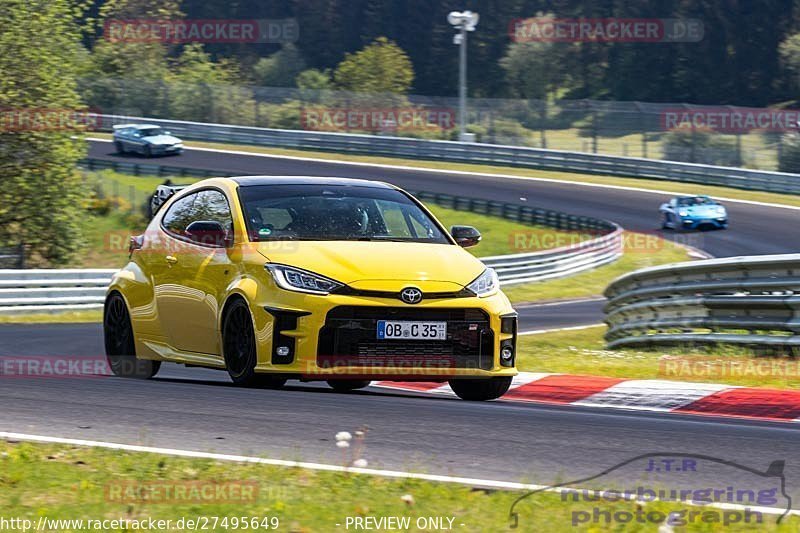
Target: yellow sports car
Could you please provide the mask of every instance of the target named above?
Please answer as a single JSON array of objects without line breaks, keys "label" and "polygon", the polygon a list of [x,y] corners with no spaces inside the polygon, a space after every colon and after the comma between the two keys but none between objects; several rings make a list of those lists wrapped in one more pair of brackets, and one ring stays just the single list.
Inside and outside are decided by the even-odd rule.
[{"label": "yellow sports car", "polygon": [[470,226],[454,226],[449,233],[417,199],[387,183],[341,178],[291,177],[210,178],[188,187],[161,186],[153,198],[153,218],[144,234],[131,238],[129,263],[113,277],[107,295],[104,312],[105,346],[111,368],[117,376],[149,378],[156,374],[162,361],[227,370],[234,383],[245,386],[281,387],[288,379],[325,380],[338,391],[366,388],[372,380],[449,382],[456,395],[467,400],[491,400],[505,394],[515,373],[517,315],[499,288],[498,276],[462,248],[478,244],[481,235]]}]

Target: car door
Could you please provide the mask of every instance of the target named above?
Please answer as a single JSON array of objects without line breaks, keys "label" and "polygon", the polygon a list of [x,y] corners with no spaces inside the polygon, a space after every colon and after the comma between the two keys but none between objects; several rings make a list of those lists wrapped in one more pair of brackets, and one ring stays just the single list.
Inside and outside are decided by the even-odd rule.
[{"label": "car door", "polygon": [[215,222],[222,226],[229,236],[233,236],[233,222],[228,200],[222,191],[215,189],[206,189],[196,193],[190,212],[185,222],[180,250],[174,257],[173,270],[180,293],[179,303],[167,319],[172,345],[180,351],[207,354],[221,354],[217,324],[217,318],[224,301],[225,291],[234,274],[234,269],[228,254],[227,242],[217,236],[190,235],[188,231],[192,224]]},{"label": "car door", "polygon": [[666,222],[670,224],[674,224],[675,220],[675,214],[677,203],[677,201],[674,197],[666,206],[664,210],[664,214]]},{"label": "car door", "polygon": [[187,243],[185,231],[194,218],[194,205],[199,193],[192,193],[177,199],[168,206],[161,221],[162,241],[151,259],[153,264],[152,273],[156,305],[160,324],[170,345],[177,349],[176,341],[181,337],[175,329],[182,327],[182,318],[189,301],[183,285],[182,272],[179,263],[183,258]]},{"label": "car door", "polygon": [[131,145],[129,141],[130,133],[130,128],[122,128],[115,133],[115,140],[122,145],[123,150],[128,151],[131,149]]}]

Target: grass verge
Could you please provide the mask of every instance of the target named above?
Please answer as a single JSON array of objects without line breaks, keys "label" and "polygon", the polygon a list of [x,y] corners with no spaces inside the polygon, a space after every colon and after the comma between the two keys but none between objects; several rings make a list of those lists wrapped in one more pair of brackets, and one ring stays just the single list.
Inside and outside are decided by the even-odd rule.
[{"label": "grass verge", "polygon": [[658,379],[791,389],[800,388],[800,364],[797,360],[786,357],[756,357],[752,351],[732,346],[721,346],[713,348],[691,347],[666,347],[653,351],[627,350],[606,350],[603,338],[605,325],[581,330],[554,332],[519,337],[519,351],[518,368],[523,371],[545,372],[605,376],[630,379]]},{"label": "grass verge", "polygon": [[[389,157],[367,156],[316,151],[292,150],[246,145],[190,141],[185,143],[188,149],[193,147],[267,154],[267,155],[314,158],[422,168],[428,168],[459,172],[473,172],[493,174],[504,174],[524,177],[549,179],[568,182],[597,184],[639,188],[649,190],[666,190],[680,194],[705,194],[715,197],[770,203],[800,207],[800,196],[788,195],[768,192],[744,190],[727,187],[713,186],[662,180],[632,178],[604,175],[581,174],[555,171],[528,169],[506,166],[482,165],[423,160],[413,160]],[[93,133],[92,138],[106,138],[110,139],[110,135]]]},{"label": "grass verge", "polygon": [[90,310],[88,311],[74,311],[54,313],[40,313],[8,315],[0,315],[0,324],[11,324],[28,323],[32,324],[41,323],[96,323],[102,321],[102,310]]},{"label": "grass verge", "polygon": [[[244,529],[242,521],[278,519],[278,527],[268,529],[300,533],[354,530],[353,519],[392,517],[409,520],[410,527],[399,529],[404,531],[437,530],[433,527],[416,527],[431,518],[452,519],[452,529],[465,532],[510,531],[508,513],[513,502],[525,492],[485,491],[463,486],[415,480],[397,480],[365,475],[326,472],[263,465],[234,463],[58,445],[0,442],[0,516],[6,519],[15,518],[30,520],[35,527],[41,516],[50,521],[44,531],[81,530],[74,525],[53,524],[52,520],[172,520],[170,530],[191,530],[185,520],[209,519],[207,530]],[[546,532],[573,529],[577,512],[593,510],[634,513],[642,511],[662,520],[668,512],[680,509],[680,504],[650,503],[644,506],[624,501],[574,502],[555,493],[538,493],[528,498],[518,507],[520,530]],[[774,525],[774,517],[764,516],[763,531],[796,531],[798,521],[793,516],[781,527]],[[241,491],[210,492],[210,499],[187,489],[213,486],[241,487]],[[108,523],[104,531],[156,530],[134,527],[131,522],[120,528]],[[702,524],[690,530],[717,531],[723,528]],[[733,526],[725,531],[750,531],[753,525]],[[576,528],[583,531],[599,530],[597,523]],[[600,529],[625,527],[619,523],[601,524]],[[648,531],[646,523],[635,529]],[[200,495],[199,502],[189,500]],[[710,509],[695,507],[700,512]],[[184,527],[177,527],[182,518]]]}]

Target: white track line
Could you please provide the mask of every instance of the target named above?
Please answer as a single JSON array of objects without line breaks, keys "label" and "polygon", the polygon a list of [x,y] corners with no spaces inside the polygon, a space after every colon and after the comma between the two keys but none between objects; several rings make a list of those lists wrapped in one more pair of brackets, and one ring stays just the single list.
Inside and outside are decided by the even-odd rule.
[{"label": "white track line", "polygon": [[[248,456],[222,454],[175,449],[124,444],[8,432],[0,432],[0,439],[12,441],[23,441],[54,444],[61,444],[144,453],[153,453],[178,457],[207,459],[220,461],[278,466],[324,471],[361,474],[398,479],[411,479],[465,485],[473,487],[520,491],[542,491],[559,493],[564,490],[578,491],[587,490],[575,487],[553,487],[549,485],[541,485],[482,479],[376,469],[348,467],[329,464],[280,460]],[[748,509],[770,515],[782,515],[785,510],[767,507],[754,507],[723,503],[715,504],[704,504],[702,507],[714,507],[723,509],[744,510]],[[800,515],[800,510],[792,510],[789,514]]]},{"label": "white track line", "polygon": [[589,329],[606,325],[602,323],[596,323],[594,324],[558,328],[538,330],[534,330],[523,332],[518,333],[518,336],[525,336],[534,335],[557,332],[566,331],[575,331]]},{"label": "white track line", "polygon": [[[673,191],[597,183],[563,180],[548,178],[492,173],[484,173],[472,171],[437,169],[411,166],[338,160],[308,157],[281,155],[233,150],[193,147],[185,150],[203,151],[208,152],[259,157],[341,165],[415,171],[443,174],[456,174],[468,176],[536,181],[589,187],[631,191],[662,195],[675,196],[687,194]],[[716,199],[728,202],[775,208],[781,208],[800,211],[800,206],[795,206],[773,203],[714,196]],[[90,141],[112,143],[110,139],[86,138]],[[582,174],[576,171],[559,171],[565,173]],[[637,179],[654,180],[654,178],[630,178]],[[700,186],[703,184],[687,184]],[[392,157],[390,156],[375,156],[379,157]]]},{"label": "white track line", "polygon": [[401,479],[416,479],[428,481],[460,484],[479,487],[512,490],[541,490],[548,486],[512,482],[462,477],[365,468],[346,467],[331,464],[283,460],[258,457],[212,453],[168,448],[123,444],[107,442],[7,432],[0,432],[0,439],[81,446],[132,452],[151,453],[180,457],[206,459],[230,462],[259,464],[324,471],[354,473]]}]

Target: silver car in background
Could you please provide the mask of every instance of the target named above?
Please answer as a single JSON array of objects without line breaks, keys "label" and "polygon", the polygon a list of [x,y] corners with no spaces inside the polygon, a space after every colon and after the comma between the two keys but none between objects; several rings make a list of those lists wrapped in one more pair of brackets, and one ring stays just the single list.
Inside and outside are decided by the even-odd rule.
[{"label": "silver car in background", "polygon": [[130,152],[141,154],[147,157],[178,154],[182,153],[183,149],[182,140],[172,135],[159,126],[146,124],[125,124],[114,126],[113,139],[117,153],[122,154]]}]

